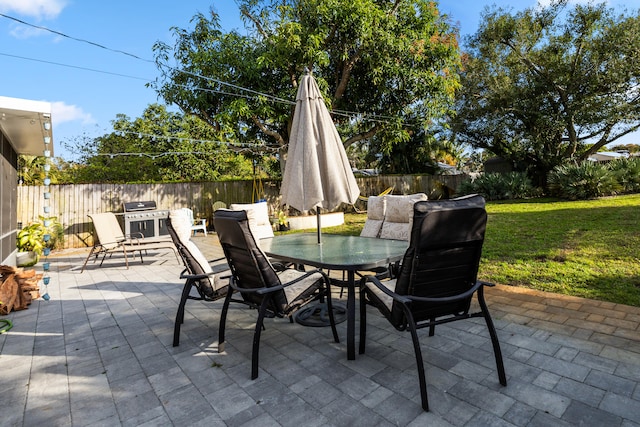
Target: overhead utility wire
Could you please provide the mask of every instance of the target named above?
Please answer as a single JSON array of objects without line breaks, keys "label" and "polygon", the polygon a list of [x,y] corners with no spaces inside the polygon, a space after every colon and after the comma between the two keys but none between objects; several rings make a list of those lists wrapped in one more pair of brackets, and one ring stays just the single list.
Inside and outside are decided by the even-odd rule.
[{"label": "overhead utility wire", "polygon": [[67,64],[60,63],[51,61],[32,58],[10,54],[0,52],[1,56],[11,57],[24,60],[43,63],[64,67],[105,74],[134,79],[150,82],[152,81],[145,78],[128,75],[85,67]]},{"label": "overhead utility wire", "polygon": [[[0,16],[27,26],[52,33],[68,39],[87,44],[109,51],[122,54],[147,63],[156,63],[152,60],[143,58],[137,55],[118,49],[114,49],[92,41],[71,36],[61,32],[42,26],[36,25],[8,15],[0,13]],[[255,94],[275,101],[292,105],[296,103],[273,95],[260,92],[210,77],[162,64],[157,65],[166,67],[172,71],[182,73],[210,81],[239,90]],[[387,116],[370,115],[366,113],[334,110],[332,114],[341,115],[347,117],[361,116],[364,120],[382,123],[387,123],[395,117]],[[41,62],[81,69],[85,69],[82,67],[77,67],[45,61]],[[87,70],[116,75],[120,74],[85,68]],[[240,94],[236,94],[219,91],[218,93],[227,94],[231,96],[241,96]],[[189,88],[192,89],[207,90],[214,91],[210,89],[196,88]],[[140,78],[140,80],[151,81],[151,80]],[[247,95],[242,97],[251,99]],[[29,58],[23,58],[21,59],[34,60]],[[126,77],[132,77],[130,76],[120,75]],[[6,56],[14,56],[10,55],[3,54]],[[17,56],[13,57],[22,58]]]},{"label": "overhead utility wire", "polygon": [[[145,78],[107,71],[74,65],[45,60],[37,59],[0,52],[0,56],[10,57],[30,61],[70,68],[127,78],[140,80],[148,82],[152,82],[153,80]],[[246,95],[215,89],[198,87],[194,87],[178,84],[176,86],[181,88],[221,94],[224,95],[240,97],[248,99],[255,99],[254,95]],[[366,113],[364,114],[360,113],[364,120],[382,123],[388,123],[387,120],[378,119],[373,117],[381,117],[389,120],[394,118],[389,116],[373,116],[369,117]],[[350,118],[359,113],[351,113],[347,111],[337,110],[332,110],[332,114],[338,115]],[[297,104],[293,101],[273,97],[268,97],[271,99],[281,103],[292,105]]]},{"label": "overhead utility wire", "polygon": [[53,33],[62,37],[70,39],[76,41],[89,44],[103,49],[123,54],[134,58],[140,60],[147,62],[154,62],[140,57],[134,54],[124,51],[110,48],[95,42],[84,39],[77,38],[55,30],[45,27],[37,25],[32,24],[22,20],[2,13],[0,13],[0,16],[4,17],[30,27]]},{"label": "overhead utility wire", "polygon": [[117,130],[113,132],[116,136],[132,135],[137,136],[139,139],[146,138],[150,139],[155,142],[157,140],[165,140],[169,141],[174,140],[181,142],[182,141],[186,141],[198,143],[215,143],[237,148],[256,148],[275,149],[279,149],[279,146],[275,145],[252,143],[244,143],[228,141],[217,141],[206,139],[197,139],[188,137],[184,137],[168,135],[162,135],[145,133],[137,131]]},{"label": "overhead utility wire", "polygon": [[[71,36],[66,34],[43,26],[35,25],[14,17],[1,13],[0,16],[1,16],[27,26],[52,33],[68,39],[87,44],[109,51],[122,54],[148,63],[155,63],[155,61],[141,57],[137,55],[121,50],[111,48],[95,42],[84,39]],[[277,100],[283,100],[272,95],[266,94],[250,89],[209,77],[165,65],[168,68],[173,71],[212,81],[216,83],[234,88],[240,90],[252,93],[256,95],[268,97]]]}]

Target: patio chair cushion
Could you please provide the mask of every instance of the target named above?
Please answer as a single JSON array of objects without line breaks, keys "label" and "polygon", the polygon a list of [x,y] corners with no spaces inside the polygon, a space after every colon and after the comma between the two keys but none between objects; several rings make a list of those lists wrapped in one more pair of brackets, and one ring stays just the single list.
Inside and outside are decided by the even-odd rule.
[{"label": "patio chair cushion", "polygon": [[[187,212],[182,209],[171,210],[169,216],[170,220],[177,237],[185,250],[183,255],[189,258],[186,261],[194,271],[191,272],[194,274],[208,274],[213,271],[211,266],[206,258],[194,242],[190,240],[191,234],[191,223]],[[198,290],[207,297],[212,298],[220,288],[225,287],[220,282],[217,275],[199,279]],[[209,279],[213,276],[213,280]]]},{"label": "patio chair cushion", "polygon": [[265,202],[257,202],[259,203],[241,204],[230,204],[229,209],[236,211],[243,210],[247,212],[247,217],[249,221],[249,227],[255,239],[274,237],[273,229],[269,217],[268,204]]},{"label": "patio chair cushion", "polygon": [[[379,300],[379,304],[375,304],[383,313],[388,318],[393,307],[393,298],[386,294],[377,287],[370,282],[366,282],[364,286],[371,291],[370,298],[376,298]],[[395,293],[397,279],[391,279],[382,281],[381,282],[386,288]],[[384,306],[386,310],[382,310]]]},{"label": "patio chair cushion", "polygon": [[361,232],[360,236],[365,237],[372,237],[376,238],[379,237],[384,220],[386,208],[386,200],[384,196],[369,196],[367,203],[367,218],[364,226]]},{"label": "patio chair cushion", "polygon": [[[289,313],[293,311],[309,299],[308,298],[321,286],[323,277],[320,273],[315,273],[295,283],[284,288],[284,292],[286,300],[286,304],[283,308],[284,313]],[[277,272],[277,274],[282,283],[287,283],[293,281],[306,274],[306,272],[293,269],[287,269]]]},{"label": "patio chair cushion", "polygon": [[421,201],[427,201],[427,196],[423,193],[417,193],[408,195],[390,195],[384,196],[386,200],[386,206],[384,218],[379,237],[384,239],[409,240],[411,227],[413,222],[413,207],[416,202]]}]

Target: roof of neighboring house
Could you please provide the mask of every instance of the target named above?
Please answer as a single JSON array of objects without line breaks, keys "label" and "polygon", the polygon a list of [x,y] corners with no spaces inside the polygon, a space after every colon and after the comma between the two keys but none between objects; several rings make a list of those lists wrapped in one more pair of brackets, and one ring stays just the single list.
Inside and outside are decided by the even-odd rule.
[{"label": "roof of neighboring house", "polygon": [[[40,156],[45,155],[45,150],[49,150],[49,155],[53,157],[53,141],[51,117],[51,104],[47,102],[6,97],[0,96],[0,129],[7,138],[18,154]],[[49,138],[47,144],[44,138]]]},{"label": "roof of neighboring house", "polygon": [[591,154],[588,159],[588,160],[597,161],[608,161],[617,159],[621,158],[625,158],[630,157],[626,154],[615,152],[597,152],[592,154]]}]

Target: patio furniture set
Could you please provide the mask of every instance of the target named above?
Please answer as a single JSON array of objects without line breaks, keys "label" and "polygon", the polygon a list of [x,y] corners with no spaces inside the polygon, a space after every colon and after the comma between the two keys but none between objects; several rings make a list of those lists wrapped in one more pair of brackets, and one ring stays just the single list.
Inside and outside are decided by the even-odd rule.
[{"label": "patio furniture set", "polygon": [[[318,244],[314,234],[307,233],[257,238],[254,206],[246,205],[239,210],[223,209],[214,212],[214,226],[226,257],[208,262],[191,239],[191,223],[188,214],[181,210],[171,211],[166,225],[185,267],[180,276],[185,281],[175,320],[173,346],[179,346],[180,327],[183,322],[186,301],[190,299],[213,301],[223,299],[219,330],[218,352],[225,350],[227,312],[231,303],[240,303],[258,310],[253,336],[251,378],[258,378],[260,342],[267,318],[289,318],[292,323],[296,312],[318,299],[327,306],[328,323],[335,343],[340,342],[334,314],[331,288],[333,280],[327,275],[326,270],[339,270],[347,272],[347,359],[355,360],[355,320],[356,292],[359,287],[360,336],[359,353],[364,354],[366,346],[367,306],[375,307],[397,330],[410,332],[414,349],[419,380],[422,406],[425,411],[429,410],[425,374],[418,332],[421,328],[429,328],[429,336],[434,335],[436,325],[474,317],[484,318],[492,342],[499,382],[505,387],[507,381],[498,338],[484,299],[484,287],[493,285],[476,280],[486,225],[486,213],[482,197],[474,196],[442,201],[426,201],[424,195],[383,196],[382,200],[371,200],[369,206],[371,220],[382,222],[365,225],[362,236],[324,235],[322,244]],[[400,210],[405,212],[410,212],[404,226],[408,229],[405,233],[396,225]],[[396,264],[398,269],[385,276],[376,275],[376,271]],[[476,313],[471,310],[474,294],[480,307]],[[395,238],[380,238],[391,234],[391,230],[396,230]],[[274,264],[269,257],[283,262]],[[282,268],[285,264],[299,268]],[[379,208],[386,212],[381,218]],[[302,264],[313,269],[301,269]]]}]

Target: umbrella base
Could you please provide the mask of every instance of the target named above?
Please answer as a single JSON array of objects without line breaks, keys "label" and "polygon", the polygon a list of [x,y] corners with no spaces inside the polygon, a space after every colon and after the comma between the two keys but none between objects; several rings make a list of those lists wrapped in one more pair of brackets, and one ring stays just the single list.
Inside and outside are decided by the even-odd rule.
[{"label": "umbrella base", "polygon": [[[330,326],[330,322],[326,303],[315,303],[317,304],[312,304],[298,311],[294,316],[295,321],[303,326],[318,327]],[[333,302],[332,306],[335,323],[337,324],[345,321],[347,317],[347,313],[346,306],[343,304]]]}]

